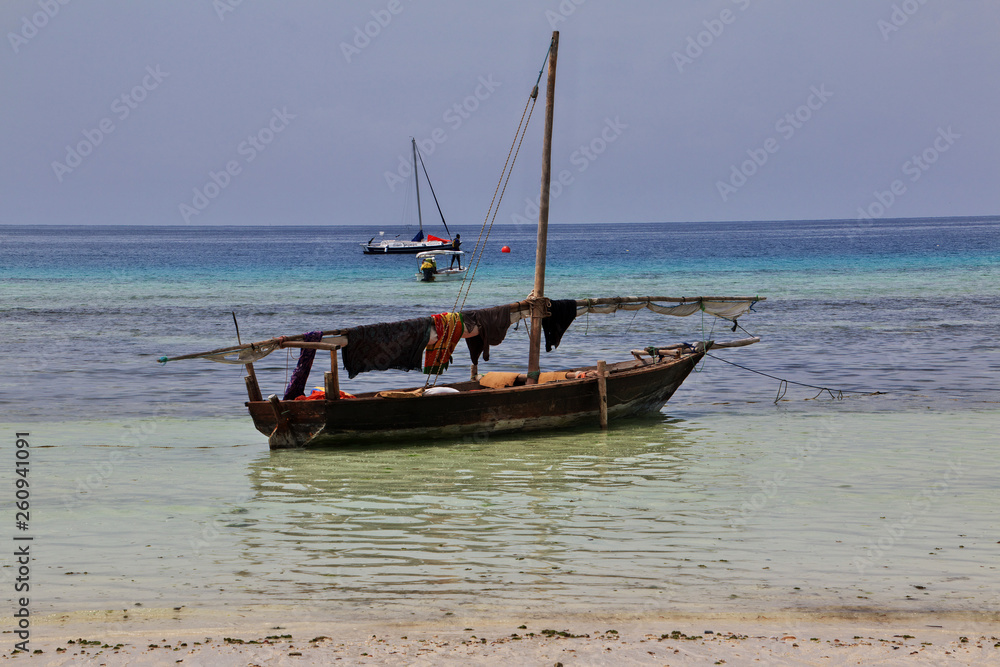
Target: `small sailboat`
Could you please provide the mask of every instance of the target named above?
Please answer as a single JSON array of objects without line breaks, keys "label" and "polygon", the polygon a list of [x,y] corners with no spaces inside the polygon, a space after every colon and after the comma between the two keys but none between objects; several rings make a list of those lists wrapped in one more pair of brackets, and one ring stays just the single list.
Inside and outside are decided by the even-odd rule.
[{"label": "small sailboat", "polygon": [[422,224],[422,213],[420,200],[419,175],[417,167],[419,161],[438,210],[446,233],[450,235],[444,216],[416,144],[415,138],[411,138],[413,157],[413,171],[416,194],[419,230],[411,241],[401,241],[397,239],[384,239],[384,232],[380,232],[378,242],[374,236],[366,243],[360,243],[365,254],[412,254],[432,250],[457,249],[452,240],[430,235],[425,236]]},{"label": "small sailboat", "polygon": [[[589,425],[607,427],[609,421],[659,411],[710,349],[740,347],[760,341],[755,337],[726,342],[704,340],[691,343],[656,344],[629,351],[625,361],[587,363],[545,372],[539,367],[543,332],[546,351],[556,346],[576,316],[648,309],[657,314],[677,316],[710,315],[734,322],[765,298],[754,296],[712,296],[702,297],[628,296],[552,300],[544,294],[548,218],[554,85],[559,32],[554,32],[547,57],[548,81],[534,287],[526,298],[513,303],[475,310],[446,312],[426,317],[278,337],[159,361],[198,358],[245,365],[249,413],[258,431],[267,436],[271,449],[398,442]],[[523,319],[530,319],[528,356],[524,372],[478,373],[478,359],[489,360],[489,347],[501,344],[509,327]],[[338,353],[349,378],[372,370],[421,370],[428,376],[425,385],[353,395],[340,390]],[[300,348],[300,358],[282,399],[274,393],[264,400],[252,363],[281,348]],[[459,340],[467,341],[472,362],[470,379],[439,384],[437,379],[447,369]],[[316,351],[330,352],[330,370],[325,373],[324,389],[305,396],[304,389]],[[537,81],[528,103],[533,108],[538,90]]]}]

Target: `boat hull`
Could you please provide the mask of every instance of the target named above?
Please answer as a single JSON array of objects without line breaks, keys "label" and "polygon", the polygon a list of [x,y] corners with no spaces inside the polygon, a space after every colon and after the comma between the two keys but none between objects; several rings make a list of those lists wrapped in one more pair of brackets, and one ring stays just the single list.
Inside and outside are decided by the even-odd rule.
[{"label": "boat hull", "polygon": [[[507,432],[540,430],[590,424],[597,426],[599,419],[599,391],[596,377],[500,389],[486,389],[473,382],[446,385],[458,389],[459,393],[403,398],[378,398],[370,396],[330,401],[287,401],[280,404],[289,421],[292,437],[270,438],[271,448],[301,447],[356,446],[391,441],[410,441]],[[676,359],[657,362],[626,362],[610,365],[607,379],[608,417],[612,420],[659,411],[701,359],[703,352],[695,352]],[[257,430],[271,436],[278,422],[274,409],[265,401],[247,403]]]},{"label": "boat hull", "polygon": [[460,281],[466,276],[467,268],[461,269],[443,269],[433,274],[433,279],[429,281],[425,280],[422,273],[415,274],[415,277],[418,282],[439,282]]},{"label": "boat hull", "polygon": [[382,255],[387,254],[416,254],[422,252],[433,250],[448,250],[453,248],[453,243],[399,242],[388,242],[384,244],[380,243],[361,244],[363,249],[364,254]]}]

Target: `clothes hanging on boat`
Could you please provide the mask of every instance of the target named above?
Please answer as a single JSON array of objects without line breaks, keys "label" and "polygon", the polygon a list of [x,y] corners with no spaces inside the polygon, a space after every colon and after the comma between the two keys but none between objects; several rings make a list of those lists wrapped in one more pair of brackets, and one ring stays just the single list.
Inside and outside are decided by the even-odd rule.
[{"label": "clothes hanging on boat", "polygon": [[[489,372],[479,378],[479,382],[482,387],[497,389],[513,386],[519,378],[519,374],[515,372]],[[520,375],[521,379],[525,376]]]},{"label": "clothes hanging on boat", "polygon": [[549,307],[550,315],[542,319],[542,328],[544,333],[546,352],[550,352],[554,348],[558,347],[562,337],[576,316],[577,309],[576,300],[552,300]]},{"label": "clothes hanging on boat", "polygon": [[468,328],[478,327],[479,333],[475,336],[466,339],[471,359],[473,364],[478,364],[480,353],[484,361],[489,361],[489,347],[501,344],[510,326],[510,305],[504,305],[495,307],[476,310],[462,313]]},{"label": "clothes hanging on boat", "polygon": [[432,316],[437,337],[436,341],[426,347],[423,373],[428,374],[439,374],[445,371],[450,363],[452,354],[464,331],[464,323],[461,313],[441,313]]},{"label": "clothes hanging on boat", "polygon": [[[315,349],[302,348],[299,355],[298,361],[287,386],[284,395],[283,400],[293,400],[304,394],[304,389],[309,375],[316,351]],[[323,331],[313,331],[304,334],[302,338],[304,342],[317,342],[321,340],[323,336]]]},{"label": "clothes hanging on boat", "polygon": [[423,317],[398,322],[364,325],[348,329],[345,333],[348,343],[342,350],[342,359],[349,378],[353,378],[360,373],[369,371],[394,369],[407,371],[421,369],[421,355],[428,342],[433,321],[431,317]]}]

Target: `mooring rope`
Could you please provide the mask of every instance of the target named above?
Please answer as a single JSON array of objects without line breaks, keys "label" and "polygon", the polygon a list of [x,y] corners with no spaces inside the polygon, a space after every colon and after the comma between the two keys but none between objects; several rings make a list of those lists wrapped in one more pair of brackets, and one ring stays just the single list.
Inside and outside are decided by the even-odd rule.
[{"label": "mooring rope", "polygon": [[774,401],[776,405],[784,396],[787,391],[787,385],[791,384],[818,390],[818,394],[809,400],[814,400],[824,393],[828,393],[830,397],[839,400],[844,399],[844,394],[873,395],[879,395],[885,393],[880,391],[866,391],[839,389],[833,389],[826,387],[818,386],[782,378],[738,364],[706,352],[705,356],[721,361],[746,371],[767,377],[779,381],[778,393]]}]

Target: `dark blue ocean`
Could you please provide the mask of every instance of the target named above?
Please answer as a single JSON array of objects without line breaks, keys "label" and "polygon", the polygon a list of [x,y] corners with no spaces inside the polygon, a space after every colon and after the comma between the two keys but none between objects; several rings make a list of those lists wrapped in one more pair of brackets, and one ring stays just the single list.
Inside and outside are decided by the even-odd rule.
[{"label": "dark blue ocean", "polygon": [[[416,283],[412,256],[363,256],[359,247],[375,230],[360,227],[0,227],[0,256],[3,407],[18,418],[75,419],[108,415],[142,417],[154,406],[168,415],[221,416],[240,412],[241,369],[198,361],[158,366],[154,359],[226,346],[237,341],[231,313],[236,312],[243,341],[440,312],[454,308],[459,285]],[[554,225],[550,235],[546,291],[553,299],[621,295],[759,295],[767,298],[740,324],[763,337],[763,344],[728,354],[733,360],[776,376],[828,388],[887,392],[875,409],[886,409],[919,393],[921,401],[945,400],[970,408],[999,398],[995,379],[1000,363],[995,339],[1000,293],[1000,222],[995,218],[879,221],[863,225],[854,221],[573,225]],[[589,350],[625,351],[633,347],[701,338],[724,324],[658,316],[646,311],[594,317],[574,325],[564,344],[545,361],[559,367]],[[494,305],[523,299],[532,285],[535,230],[504,226],[492,231],[465,307]],[[715,400],[764,400],[774,387],[771,380],[708,362],[704,379],[723,380],[713,391]],[[518,368],[523,362],[523,326],[494,357],[495,368]],[[262,382],[280,370],[280,379],[264,389],[280,392],[288,355],[280,353],[263,362]],[[411,376],[391,373],[359,378],[357,387],[420,383]],[[479,230],[459,227],[470,253]],[[388,230],[409,238],[413,230]]]},{"label": "dark blue ocean", "polygon": [[[398,616],[427,603],[442,609],[601,609],[611,611],[860,609],[875,611],[965,611],[995,608],[998,465],[994,433],[1000,421],[1000,217],[950,219],[574,225],[550,228],[546,295],[556,299],[624,295],[764,297],[732,332],[729,323],[700,315],[677,319],[645,311],[578,318],[542,369],[627,359],[629,349],[673,342],[762,336],[759,345],[719,352],[689,378],[660,415],[614,426],[607,434],[588,430],[341,451],[271,452],[245,416],[242,368],[197,359],[159,364],[156,359],[235,344],[234,311],[243,342],[452,310],[459,284],[419,284],[413,257],[363,256],[359,245],[379,231],[409,239],[415,230],[365,227],[0,226],[0,421],[10,454],[15,431],[31,433],[34,519],[41,609],[56,612],[132,606],[201,608],[241,605]],[[486,245],[465,308],[515,302],[531,291],[535,229],[496,226]],[[523,370],[528,339],[521,325],[479,370]],[[255,365],[264,392],[280,394],[295,357],[280,350]],[[348,392],[420,385],[421,375],[389,371],[341,381]],[[461,346],[444,381],[467,378],[469,360]],[[464,249],[471,254],[480,230],[460,225]]]}]

